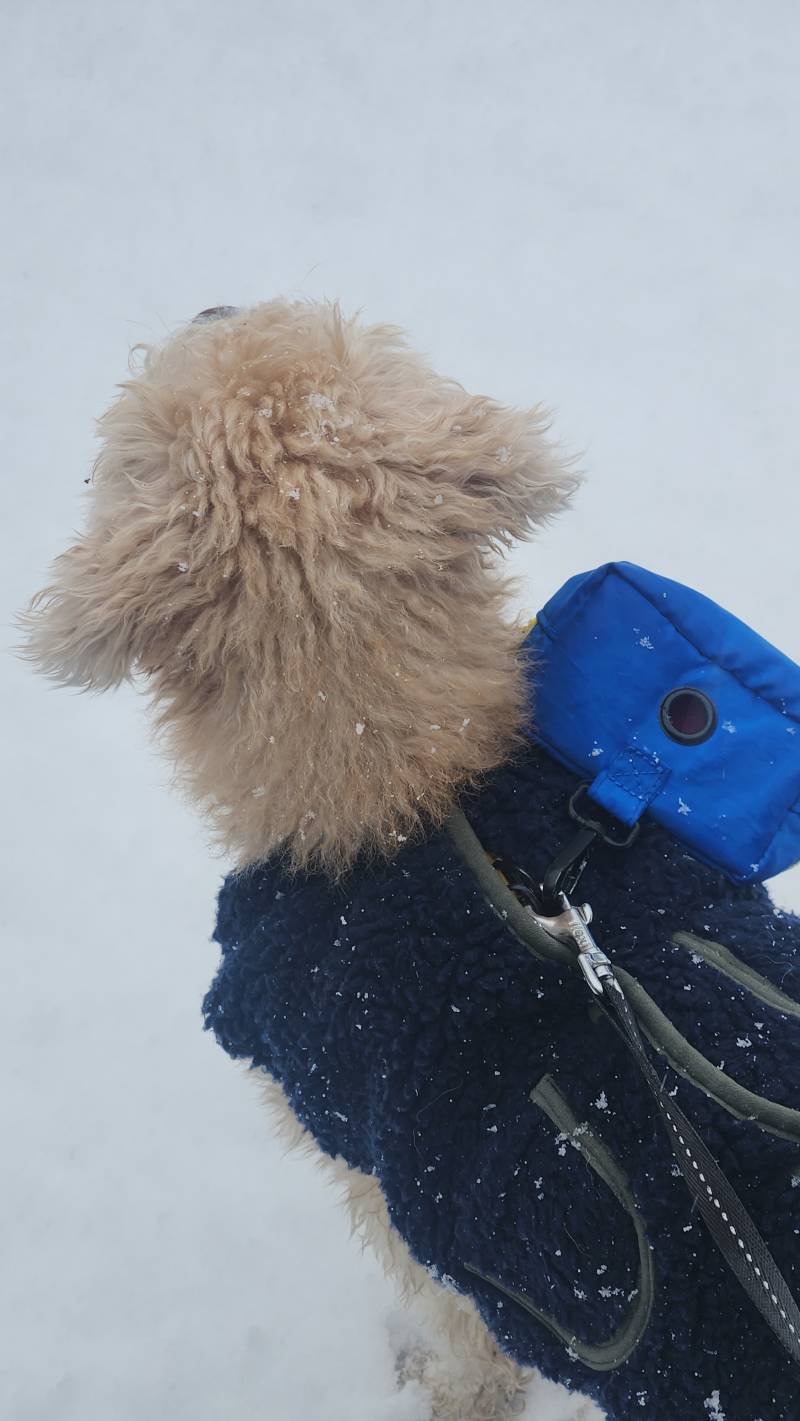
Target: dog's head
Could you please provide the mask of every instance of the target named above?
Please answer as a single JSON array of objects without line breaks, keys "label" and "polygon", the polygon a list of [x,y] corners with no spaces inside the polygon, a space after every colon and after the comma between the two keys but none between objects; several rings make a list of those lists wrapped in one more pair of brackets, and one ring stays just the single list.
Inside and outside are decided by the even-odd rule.
[{"label": "dog's head", "polygon": [[53,578],[24,615],[28,655],[48,674],[68,685],[102,690],[140,671],[150,687],[160,727],[183,782],[208,813],[241,866],[282,847],[288,864],[341,872],[362,848],[390,854],[425,821],[441,823],[456,790],[497,765],[519,745],[528,707],[517,628],[502,615],[511,587],[496,575],[494,555],[515,538],[526,538],[561,507],[577,481],[546,440],[540,412],[511,410],[436,375],[390,326],[363,327],[328,304],[277,301],[245,310],[214,308],[153,350],[99,423],[102,446],[92,481],[87,532],[55,564]]}]

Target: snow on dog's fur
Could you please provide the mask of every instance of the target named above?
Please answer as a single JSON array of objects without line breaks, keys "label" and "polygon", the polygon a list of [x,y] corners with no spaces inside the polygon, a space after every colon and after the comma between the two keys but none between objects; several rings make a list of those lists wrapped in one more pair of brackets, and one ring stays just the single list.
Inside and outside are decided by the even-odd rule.
[{"label": "snow on dog's fur", "polygon": [[[360,326],[329,305],[274,302],[213,322],[190,326],[145,356],[144,365],[99,423],[103,446],[94,470],[89,531],[56,563],[52,585],[40,593],[29,623],[31,656],[65,684],[112,687],[137,668],[146,675],[178,773],[241,865],[284,846],[291,863],[341,871],[362,847],[391,852],[421,821],[442,822],[456,789],[500,763],[516,744],[527,705],[522,670],[515,660],[520,634],[501,617],[510,585],[489,573],[492,550],[528,533],[558,509],[574,482],[544,438],[542,414],[507,409],[434,374],[390,326]],[[453,704],[470,706],[470,717],[452,718]]]},{"label": "snow on dog's fur", "polygon": [[[514,539],[527,537],[561,508],[577,479],[547,440],[542,412],[509,409],[435,374],[392,326],[364,326],[328,304],[276,301],[184,327],[161,347],[145,350],[141,367],[99,423],[102,446],[91,483],[88,531],[55,564],[52,579],[24,616],[29,658],[62,683],[101,690],[141,672],[153,698],[156,724],[182,781],[239,867],[281,851],[289,868],[314,867],[339,876],[361,851],[392,855],[408,837],[442,823],[457,792],[506,760],[523,744],[529,693],[518,656],[519,628],[503,615],[513,586],[496,573],[496,555]],[[378,1185],[341,1168],[351,1214],[404,1286],[428,1293],[461,1357],[462,1385],[424,1370],[439,1416],[498,1417],[520,1388],[524,1374],[499,1352],[473,1307],[432,1282],[392,1231]]]}]

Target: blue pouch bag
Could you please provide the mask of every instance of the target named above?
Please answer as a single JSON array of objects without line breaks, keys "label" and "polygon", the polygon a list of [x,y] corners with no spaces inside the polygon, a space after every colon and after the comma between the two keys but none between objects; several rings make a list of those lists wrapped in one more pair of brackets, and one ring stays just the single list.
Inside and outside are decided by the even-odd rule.
[{"label": "blue pouch bag", "polygon": [[523,644],[535,689],[532,735],[559,761],[589,782],[588,796],[624,824],[632,825],[648,810],[699,859],[737,882],[769,878],[800,860],[800,667],[741,621],[698,592],[627,562],[613,562],[570,579],[541,612]]}]

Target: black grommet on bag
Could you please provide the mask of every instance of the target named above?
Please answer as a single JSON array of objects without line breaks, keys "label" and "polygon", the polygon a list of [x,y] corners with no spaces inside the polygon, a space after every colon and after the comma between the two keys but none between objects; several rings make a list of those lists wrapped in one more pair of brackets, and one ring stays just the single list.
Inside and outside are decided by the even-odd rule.
[{"label": "black grommet on bag", "polygon": [[717,715],[715,705],[704,692],[692,687],[680,687],[671,691],[663,700],[660,709],[660,719],[663,730],[676,743],[690,745],[702,743],[712,735],[717,726]]}]

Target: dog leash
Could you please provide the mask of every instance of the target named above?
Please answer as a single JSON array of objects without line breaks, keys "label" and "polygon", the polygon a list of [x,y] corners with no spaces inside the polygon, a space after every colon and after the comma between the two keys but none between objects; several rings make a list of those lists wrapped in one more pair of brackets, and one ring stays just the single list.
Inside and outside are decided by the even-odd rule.
[{"label": "dog leash", "polygon": [[[623,1039],[648,1087],[679,1168],[709,1232],[729,1268],[793,1360],[800,1366],[800,1310],[764,1239],[729,1180],[683,1112],[666,1093],[646,1051],[637,1019],[612,962],[590,933],[591,906],[575,906],[570,900],[597,837],[619,848],[627,847],[636,834],[615,838],[599,820],[586,818],[578,807],[584,785],[570,799],[570,815],[580,826],[572,842],[554,859],[538,889],[527,873],[499,858],[491,861],[460,810],[453,811],[446,826],[456,849],[475,874],[488,902],[508,927],[534,954],[580,971],[594,999]],[[542,1321],[547,1321],[525,1296],[474,1268],[468,1268]],[[498,908],[497,883],[504,884],[509,891]],[[517,905],[521,920],[510,905],[509,897]]]}]

